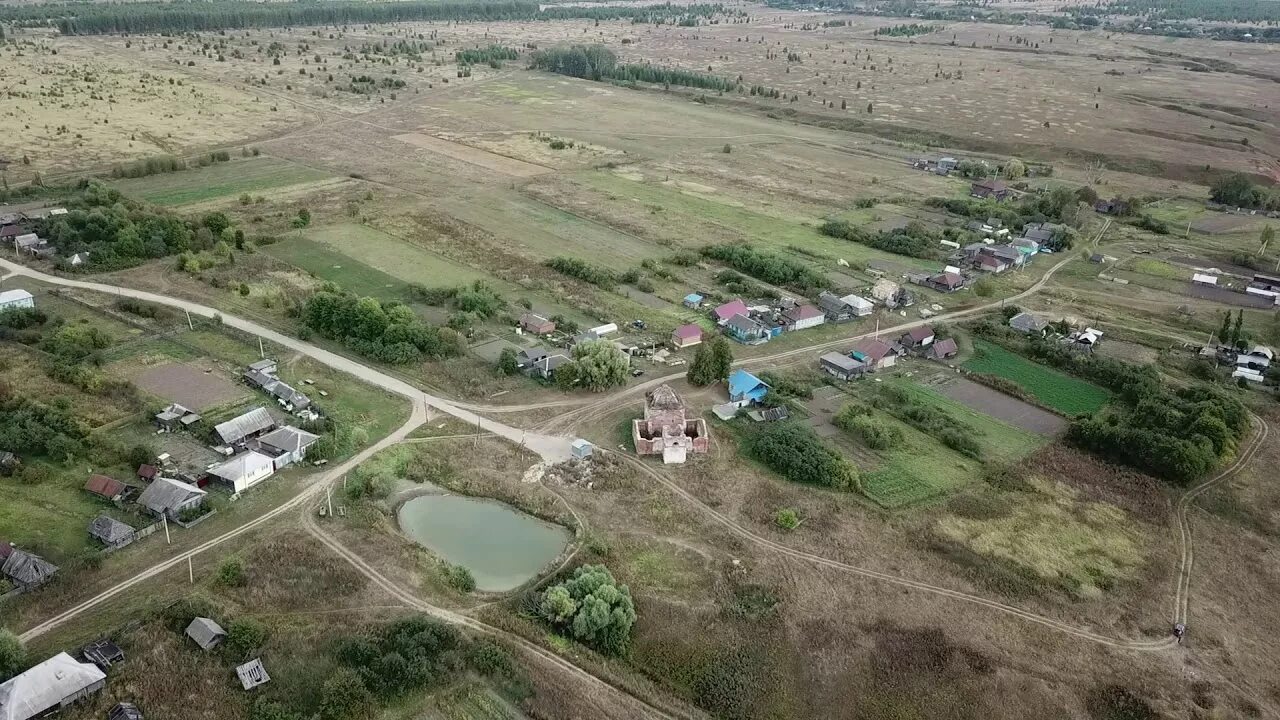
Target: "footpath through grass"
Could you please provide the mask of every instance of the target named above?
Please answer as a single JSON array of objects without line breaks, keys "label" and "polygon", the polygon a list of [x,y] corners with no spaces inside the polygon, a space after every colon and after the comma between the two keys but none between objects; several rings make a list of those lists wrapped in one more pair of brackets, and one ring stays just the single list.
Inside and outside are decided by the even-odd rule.
[{"label": "footpath through grass", "polygon": [[975,355],[962,366],[974,372],[1002,377],[1015,383],[1046,406],[1068,416],[1092,413],[1102,408],[1110,397],[1105,389],[1091,383],[1071,377],[1029,360],[1000,346],[981,339],[974,339]]}]

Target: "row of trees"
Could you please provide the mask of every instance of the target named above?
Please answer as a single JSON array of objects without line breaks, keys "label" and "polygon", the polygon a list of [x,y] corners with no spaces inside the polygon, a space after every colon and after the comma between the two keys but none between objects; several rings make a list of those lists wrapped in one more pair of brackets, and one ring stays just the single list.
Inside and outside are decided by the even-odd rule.
[{"label": "row of trees", "polygon": [[593,265],[580,259],[564,256],[559,256],[545,261],[546,266],[563,274],[599,287],[606,290],[611,289],[620,281],[620,277],[613,270],[599,266]]},{"label": "row of trees", "polygon": [[332,284],[327,284],[308,299],[302,310],[301,319],[305,328],[341,342],[362,354],[382,362],[404,364],[420,361],[424,358],[439,359],[461,355],[466,349],[465,339],[455,330],[427,325],[409,307],[398,303],[384,303],[372,297],[361,297],[341,290]]},{"label": "row of trees", "polygon": [[733,363],[732,350],[728,340],[722,336],[718,336],[709,342],[699,344],[693,360],[689,366],[686,377],[689,383],[694,386],[700,387],[727,380]]},{"label": "row of trees", "polygon": [[895,254],[926,259],[939,259],[939,237],[918,221],[911,221],[907,226],[878,233],[869,232],[845,220],[837,219],[829,219],[818,229],[825,235],[861,244]]},{"label": "row of trees", "polygon": [[806,293],[832,287],[832,281],[822,273],[800,262],[781,256],[760,252],[748,245],[724,244],[703,247],[700,252],[705,257],[716,260],[757,279],[770,284],[789,287],[798,291]]},{"label": "row of trees", "polygon": [[461,65],[489,64],[498,67],[503,61],[514,60],[519,57],[519,53],[516,49],[494,44],[484,48],[476,48],[459,51],[454,54],[456,62]]},{"label": "row of trees", "polygon": [[619,64],[616,55],[603,45],[574,45],[543,50],[534,54],[531,60],[531,68],[596,81],[613,81],[627,83],[642,82],[690,87],[720,91],[731,91],[739,85],[736,81],[717,76],[674,68],[666,68],[641,64]]},{"label": "row of trees", "polygon": [[440,22],[588,19],[604,20],[625,19],[641,22],[682,24],[723,13],[723,6],[705,4],[685,6],[661,5],[630,7],[555,6],[541,9],[539,3],[520,0],[496,0],[489,2],[414,0],[392,3],[372,3],[344,0],[319,3],[300,1],[261,3],[250,0],[207,0],[200,2],[141,2],[125,4],[56,3],[22,6],[5,6],[0,11],[0,22],[33,25],[55,22],[63,34],[158,33],[179,33],[248,28],[310,26],[338,26],[417,21]]}]

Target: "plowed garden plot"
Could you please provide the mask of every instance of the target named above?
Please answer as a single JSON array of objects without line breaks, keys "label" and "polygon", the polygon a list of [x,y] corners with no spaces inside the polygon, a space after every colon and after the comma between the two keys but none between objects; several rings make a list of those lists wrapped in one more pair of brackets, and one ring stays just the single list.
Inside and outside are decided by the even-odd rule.
[{"label": "plowed garden plot", "polygon": [[1106,390],[1090,383],[1068,376],[1033,362],[1002,347],[983,340],[975,340],[975,357],[963,364],[966,369],[974,372],[997,376],[1014,382],[1045,405],[1067,416],[1071,416],[1095,412],[1107,402],[1109,396]]},{"label": "plowed garden plot", "polygon": [[1067,425],[1066,420],[1043,409],[1004,394],[983,385],[964,379],[956,379],[935,389],[942,394],[974,410],[1024,430],[1046,436],[1053,436],[1063,431]]},{"label": "plowed garden plot", "polygon": [[135,385],[146,392],[169,401],[178,403],[188,408],[199,411],[237,401],[245,395],[245,390],[215,372],[207,372],[192,366],[180,363],[166,363],[139,370],[132,378]]}]

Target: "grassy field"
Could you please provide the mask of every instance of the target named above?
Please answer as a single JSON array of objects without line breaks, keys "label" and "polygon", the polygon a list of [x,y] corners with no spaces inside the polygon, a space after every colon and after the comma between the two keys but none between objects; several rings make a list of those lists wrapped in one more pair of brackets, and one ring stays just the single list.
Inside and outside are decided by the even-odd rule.
[{"label": "grassy field", "polygon": [[1106,390],[1085,381],[1073,378],[1031,361],[999,346],[983,340],[975,340],[975,356],[963,366],[974,372],[993,375],[1013,381],[1046,406],[1069,416],[1095,412],[1107,402],[1109,396]]},{"label": "grassy field", "polygon": [[953,451],[934,438],[879,410],[874,411],[878,423],[899,428],[906,440],[901,447],[878,453],[884,463],[862,476],[862,492],[879,505],[888,508],[900,508],[919,503],[947,493],[972,482],[981,475],[984,461],[1014,462],[1043,446],[1048,438],[1024,431],[974,411],[926,387],[904,378],[894,378],[887,382],[906,391],[916,403],[942,411],[964,424],[981,446],[983,460],[970,458]]},{"label": "grassy field", "polygon": [[245,194],[256,195],[272,189],[322,180],[330,176],[323,172],[275,158],[258,157],[245,160],[235,160],[186,171],[118,181],[114,185],[126,194],[163,206],[178,206]]},{"label": "grassy field", "polygon": [[405,300],[405,281],[369,266],[350,256],[334,250],[315,241],[297,237],[291,237],[262,249],[264,252],[280,260],[291,264],[323,280],[338,283],[344,288],[360,295],[370,296],[385,300]]},{"label": "grassy field", "polygon": [[494,282],[487,273],[460,264],[375,229],[356,224],[336,224],[311,229],[305,234],[306,240],[320,244],[353,260],[359,258],[358,262],[405,282],[417,283],[430,287],[450,287],[472,282],[478,279]]}]

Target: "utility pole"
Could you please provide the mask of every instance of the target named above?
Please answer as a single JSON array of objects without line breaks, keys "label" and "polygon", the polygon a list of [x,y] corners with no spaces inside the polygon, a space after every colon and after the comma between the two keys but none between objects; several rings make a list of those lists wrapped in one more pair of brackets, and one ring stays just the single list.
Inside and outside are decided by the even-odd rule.
[{"label": "utility pole", "polygon": [[184,310],[189,327],[189,329],[193,331],[194,327],[189,311]]},{"label": "utility pole", "polygon": [[193,572],[192,559],[189,554],[188,558],[189,580],[190,584],[194,584],[194,576]]},{"label": "utility pole", "polygon": [[260,355],[260,359],[265,359],[265,353],[263,343],[261,337],[259,337]]},{"label": "utility pole", "polygon": [[330,488],[326,486],[326,498],[328,510],[328,515],[331,519],[333,515],[333,508],[331,500],[331,493]]},{"label": "utility pole", "polygon": [[475,439],[475,447],[478,448],[478,444],[480,439],[481,429],[481,423],[479,415],[476,415],[476,425],[477,429]]},{"label": "utility pole", "polygon": [[167,514],[162,514],[162,520],[166,536],[166,543],[171,545],[171,540],[167,523]]}]

